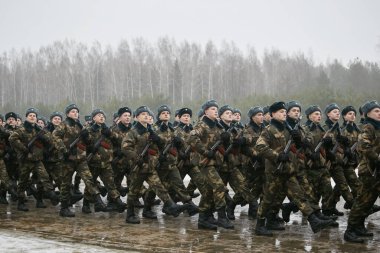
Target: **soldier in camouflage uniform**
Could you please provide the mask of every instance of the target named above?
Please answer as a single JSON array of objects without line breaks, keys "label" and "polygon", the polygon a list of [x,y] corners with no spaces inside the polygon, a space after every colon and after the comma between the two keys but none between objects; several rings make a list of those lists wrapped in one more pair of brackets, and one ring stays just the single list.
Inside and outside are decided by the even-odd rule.
[{"label": "soldier in camouflage uniform", "polygon": [[[336,103],[332,103],[327,106],[325,110],[325,113],[327,117],[324,128],[326,131],[331,128],[332,128],[335,123],[337,123],[337,127],[329,133],[329,135],[333,141],[330,143],[326,143],[326,151],[327,165],[330,175],[333,179],[336,185],[334,187],[335,191],[339,190],[346,202],[345,207],[349,209],[353,203],[353,196],[350,190],[346,179],[344,175],[343,165],[344,151],[347,148],[349,148],[349,139],[345,136],[341,134],[341,130],[337,122],[339,121],[340,117],[340,109]],[[333,195],[328,199],[326,210],[323,210],[325,215],[336,215],[341,216],[344,214],[336,209],[336,203],[335,196]]]},{"label": "soldier in camouflage uniform", "polygon": [[[218,105],[215,100],[211,100],[202,105],[202,111],[204,115],[194,127],[190,134],[189,142],[192,148],[201,155],[200,170],[213,190],[213,198],[205,199],[209,207],[207,214],[211,217],[206,217],[211,219],[213,204],[218,214],[218,218],[217,225],[229,229],[233,229],[234,227],[226,216],[226,207],[225,194],[227,189],[217,170],[218,167],[222,166],[225,152],[224,148],[222,144],[230,141],[231,136],[228,132],[224,132],[223,128],[217,120],[218,114]],[[220,144],[215,149],[211,149],[216,143]]]},{"label": "soldier in camouflage uniform", "polygon": [[297,169],[297,156],[291,152],[285,152],[285,146],[292,141],[292,137],[289,131],[285,131],[286,109],[284,102],[276,102],[270,106],[269,110],[272,117],[270,125],[266,127],[257,141],[255,148],[257,154],[265,159],[265,167],[266,179],[263,199],[260,203],[258,211],[258,219],[255,231],[257,235],[271,236],[272,232],[266,228],[265,224],[266,218],[273,219],[273,205],[276,201],[279,193],[286,192],[289,197],[297,206],[301,211],[307,217],[313,231],[315,233],[328,226],[332,223],[332,220],[320,220],[317,216],[318,211],[314,210],[300,186],[296,177]]},{"label": "soldier in camouflage uniform", "polygon": [[21,211],[27,211],[29,210],[25,204],[26,195],[25,194],[30,182],[30,173],[32,172],[37,175],[39,181],[43,188],[39,188],[38,196],[41,200],[44,191],[50,199],[53,205],[57,205],[60,201],[53,190],[53,187],[49,180],[49,177],[42,162],[44,146],[49,146],[51,141],[45,131],[40,128],[36,125],[37,117],[37,109],[31,108],[26,111],[26,120],[24,124],[10,135],[9,140],[10,144],[14,148],[18,155],[20,164],[19,170],[20,172],[19,179],[20,179],[17,190],[18,198],[18,205],[17,209]]},{"label": "soldier in camouflage uniform", "polygon": [[[93,122],[93,125],[87,127],[89,134],[87,145],[87,154],[88,152],[87,160],[94,183],[99,176],[105,186],[112,201],[116,206],[119,212],[125,212],[126,204],[121,201],[120,194],[117,190],[115,184],[113,171],[111,165],[113,158],[113,149],[114,143],[118,144],[119,137],[117,133],[111,131],[109,127],[106,126],[105,121],[106,117],[104,112],[100,109],[95,109],[91,114]],[[91,213],[89,202],[92,196],[88,188],[86,186],[84,195],[85,201],[82,208],[82,212],[87,213]],[[100,208],[96,202],[95,207],[95,211],[102,211],[102,205]]]},{"label": "soldier in camouflage uniform", "polygon": [[363,123],[362,131],[358,138],[358,147],[357,149],[360,154],[360,158],[358,170],[359,177],[362,184],[360,188],[356,199],[351,209],[348,220],[347,230],[345,231],[344,238],[347,241],[359,243],[363,243],[364,241],[361,237],[373,236],[373,233],[368,232],[364,225],[365,219],[370,213],[371,209],[378,198],[380,193],[380,111],[380,107],[379,103],[375,101],[365,103],[362,108],[365,119]]},{"label": "soldier in camouflage uniform", "polygon": [[[360,182],[355,172],[355,168],[357,167],[358,163],[358,158],[356,154],[356,148],[353,149],[354,145],[357,145],[358,136],[360,131],[355,122],[356,116],[356,112],[355,108],[351,106],[346,106],[342,111],[342,116],[344,120],[344,123],[342,127],[342,135],[348,138],[349,144],[345,147],[344,151],[343,168],[344,175],[349,186],[352,194],[354,198],[356,198],[358,190],[360,186]],[[339,188],[335,187],[333,193],[333,197],[335,204],[339,202],[341,194]]]},{"label": "soldier in camouflage uniform", "polygon": [[271,120],[271,116],[269,112],[269,106],[265,106],[266,107],[263,107],[264,123],[265,126],[269,125]]},{"label": "soldier in camouflage uniform", "polygon": [[[78,173],[84,182],[88,191],[92,197],[91,201],[95,201],[99,211],[105,211],[106,207],[101,199],[99,191],[92,179],[92,175],[87,164],[86,145],[88,142],[89,134],[87,129],[83,129],[82,125],[79,121],[79,108],[74,104],[70,104],[65,108],[66,118],[60,125],[58,125],[52,133],[55,147],[60,152],[64,155],[65,160],[62,164],[61,179],[61,192],[60,196],[61,200],[61,206],[60,215],[64,217],[73,217],[76,215],[69,208],[71,196],[70,190],[72,185],[72,178],[75,171]],[[84,203],[91,200],[85,199]],[[74,146],[73,143],[77,140],[78,140]]]},{"label": "soldier in camouflage uniform", "polygon": [[4,160],[4,157],[6,153],[6,148],[8,143],[8,139],[10,135],[11,132],[8,130],[1,124],[0,127],[0,204],[8,204],[8,202],[6,198],[6,194],[8,190],[12,195],[17,195],[17,194],[12,186],[8,174]]},{"label": "soldier in camouflage uniform", "polygon": [[[142,185],[145,180],[148,183],[150,187],[155,193],[164,203],[162,211],[167,214],[177,217],[183,210],[182,206],[176,205],[169,195],[167,190],[163,185],[157,173],[156,168],[158,162],[159,151],[158,146],[161,145],[161,139],[148,124],[149,109],[145,106],[141,106],[135,110],[136,123],[123,139],[121,146],[123,154],[131,161],[133,165],[131,173],[131,183],[129,186],[129,190],[127,203],[128,207],[126,221],[127,223],[138,224],[140,223],[140,219],[135,213],[134,208],[135,208],[134,204],[140,195]],[[144,201],[144,208],[143,217],[156,219],[156,215],[151,209],[154,199],[150,198],[146,198]]]}]

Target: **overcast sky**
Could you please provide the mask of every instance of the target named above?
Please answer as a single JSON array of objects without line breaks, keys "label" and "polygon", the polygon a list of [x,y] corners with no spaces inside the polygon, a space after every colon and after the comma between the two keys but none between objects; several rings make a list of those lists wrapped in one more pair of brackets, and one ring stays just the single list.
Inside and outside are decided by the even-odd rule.
[{"label": "overcast sky", "polygon": [[290,54],[301,51],[308,55],[312,50],[314,59],[319,62],[337,58],[345,63],[357,57],[361,59],[380,62],[380,51],[376,46],[380,41],[380,1],[374,0],[290,0],[265,0],[259,1],[227,0],[191,0],[187,1],[175,0],[138,0],[132,1],[94,0],[0,0],[0,52],[16,49],[27,48],[35,50],[56,40],[71,39],[91,45],[93,41],[98,40],[104,45],[109,44],[116,47],[121,39],[130,39],[136,37],[142,37],[152,42],[163,36],[175,38],[179,42],[184,39],[204,44],[211,39],[219,46],[223,40],[234,41],[244,51],[247,45],[254,46],[260,56],[266,49],[276,48]]}]

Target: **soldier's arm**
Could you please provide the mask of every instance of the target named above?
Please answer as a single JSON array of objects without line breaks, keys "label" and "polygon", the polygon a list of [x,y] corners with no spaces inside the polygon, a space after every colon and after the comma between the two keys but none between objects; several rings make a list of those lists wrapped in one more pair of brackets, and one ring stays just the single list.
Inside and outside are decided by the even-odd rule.
[{"label": "soldier's arm", "polygon": [[191,145],[192,149],[199,153],[203,155],[207,153],[205,152],[208,152],[207,146],[202,143],[201,138],[204,133],[204,131],[201,127],[197,126],[190,132],[189,141],[189,145]]},{"label": "soldier's arm", "polygon": [[368,124],[364,125],[362,133],[359,135],[358,144],[358,149],[362,154],[363,155],[369,159],[369,160],[376,161],[378,160],[378,155],[380,155],[375,152],[374,144],[373,146],[373,141],[376,138],[375,133],[374,127]]},{"label": "soldier's arm", "polygon": [[276,161],[278,157],[279,154],[274,150],[270,148],[270,139],[269,132],[265,129],[264,129],[258,139],[254,148],[254,149],[258,155],[259,156],[265,159]]},{"label": "soldier's arm", "polygon": [[66,147],[63,141],[64,136],[65,132],[65,128],[64,123],[60,123],[62,124],[58,125],[52,133],[52,142],[55,148],[55,149],[60,150],[66,150]]},{"label": "soldier's arm", "polygon": [[22,153],[26,153],[28,150],[26,146],[26,145],[23,144],[21,140],[21,134],[22,134],[18,129],[11,134],[9,138],[9,142],[12,148],[17,152]]},{"label": "soldier's arm", "polygon": [[136,148],[137,144],[137,139],[133,132],[131,131],[129,131],[125,137],[123,139],[121,145],[121,151],[126,158],[128,159],[135,160],[138,156]]}]

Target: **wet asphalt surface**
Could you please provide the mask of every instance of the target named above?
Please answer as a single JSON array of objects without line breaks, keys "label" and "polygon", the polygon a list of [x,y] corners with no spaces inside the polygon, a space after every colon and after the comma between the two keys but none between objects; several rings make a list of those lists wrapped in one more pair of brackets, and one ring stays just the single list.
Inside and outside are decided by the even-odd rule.
[{"label": "wet asphalt surface", "polygon": [[[36,209],[33,197],[28,200],[29,213],[17,211],[17,203],[10,201],[10,205],[0,205],[0,252],[256,252],[380,252],[380,213],[373,214],[366,220],[367,228],[376,235],[362,244],[347,243],[342,239],[347,223],[347,218],[349,211],[345,210],[345,216],[338,218],[339,228],[328,228],[314,235],[306,220],[299,212],[291,215],[291,221],[287,223],[285,231],[275,232],[274,237],[261,237],[254,235],[255,220],[249,220],[247,214],[249,206],[239,207],[235,209],[236,220],[232,222],[236,225],[234,230],[219,229],[215,231],[197,230],[197,223],[198,215],[190,217],[185,213],[175,218],[167,216],[161,212],[162,205],[154,207],[158,215],[158,220],[151,220],[142,218],[142,209],[138,210],[142,224],[134,225],[125,223],[126,212],[122,213],[100,213],[82,214],[81,209],[82,201],[78,202],[74,209],[76,214],[76,218],[63,218],[59,216],[59,205],[55,207],[45,200],[48,207],[44,209]],[[344,202],[342,199],[338,205],[338,209],[342,211]],[[194,202],[199,202],[198,197]],[[380,204],[379,199],[376,204]]]}]

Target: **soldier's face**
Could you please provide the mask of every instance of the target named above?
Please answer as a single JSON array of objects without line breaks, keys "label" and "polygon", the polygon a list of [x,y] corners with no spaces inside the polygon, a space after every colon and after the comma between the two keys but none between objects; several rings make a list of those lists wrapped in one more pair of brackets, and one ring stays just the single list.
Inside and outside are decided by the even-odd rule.
[{"label": "soldier's face", "polygon": [[189,114],[183,114],[179,119],[181,123],[186,124],[186,125],[190,124],[191,118]]},{"label": "soldier's face", "polygon": [[46,127],[45,126],[45,125],[44,121],[40,120],[38,120],[37,123],[37,125],[41,127],[42,128]]},{"label": "soldier's face", "polygon": [[318,111],[316,111],[309,115],[309,119],[313,122],[316,123],[320,123],[321,121],[321,113]]},{"label": "soldier's face", "polygon": [[93,118],[93,121],[97,124],[103,124],[105,121],[105,116],[101,113],[96,114]]},{"label": "soldier's face", "polygon": [[367,112],[367,117],[371,118],[375,120],[380,121],[380,108],[376,108],[372,109],[368,114]]},{"label": "soldier's face", "polygon": [[21,126],[22,122],[22,120],[21,119],[17,119],[16,121],[16,125],[19,126]]},{"label": "soldier's face", "polygon": [[205,115],[212,120],[216,120],[218,117],[218,108],[214,106],[211,107],[210,107],[206,110],[205,111]]},{"label": "soldier's face", "polygon": [[170,119],[170,113],[168,111],[164,111],[159,115],[159,119],[162,121],[169,121]]},{"label": "soldier's face", "polygon": [[226,110],[228,111],[222,112],[224,113],[220,115],[220,118],[224,121],[228,123],[230,123],[233,119],[233,115],[231,111],[230,110]]},{"label": "soldier's face", "polygon": [[77,120],[79,117],[79,113],[77,109],[73,109],[71,110],[67,113],[67,117],[71,118],[75,120]]},{"label": "soldier's face", "polygon": [[9,118],[8,118],[6,122],[8,125],[15,126],[17,122],[15,118],[11,117]]},{"label": "soldier's face", "polygon": [[179,122],[180,121],[180,117],[178,116],[179,115],[175,116],[175,121]]},{"label": "soldier's face", "polygon": [[300,111],[299,107],[294,107],[290,109],[287,113],[290,118],[298,120],[300,116]]},{"label": "soldier's face", "polygon": [[131,114],[128,112],[126,112],[122,114],[119,118],[119,119],[122,123],[122,124],[126,125],[130,124],[131,120]]},{"label": "soldier's face", "polygon": [[57,116],[54,116],[51,120],[52,124],[56,126],[60,124],[62,120],[61,117]]},{"label": "soldier's face", "polygon": [[35,113],[29,113],[26,117],[26,121],[28,121],[28,122],[33,124],[37,122],[37,117]]},{"label": "soldier's face", "polygon": [[285,109],[281,109],[273,113],[272,114],[272,118],[273,118],[281,122],[284,122],[286,119],[286,111]]},{"label": "soldier's face", "polygon": [[270,121],[272,117],[271,117],[270,113],[266,113],[264,116],[264,118],[266,121]]},{"label": "soldier's face", "polygon": [[144,112],[140,113],[137,117],[137,119],[140,123],[144,124],[149,123],[148,120],[149,115],[148,112]]},{"label": "soldier's face", "polygon": [[263,113],[260,112],[258,113],[252,117],[253,122],[257,124],[257,125],[261,125],[263,123],[264,119]]},{"label": "soldier's face", "polygon": [[339,109],[335,109],[331,111],[327,114],[327,115],[330,120],[334,121],[338,121],[340,118],[340,111]]},{"label": "soldier's face", "polygon": [[241,117],[240,113],[234,113],[233,116],[233,120],[236,120],[234,121],[240,122],[241,118]]},{"label": "soldier's face", "polygon": [[354,122],[356,118],[356,115],[354,111],[349,111],[344,117],[345,121],[352,122]]}]

